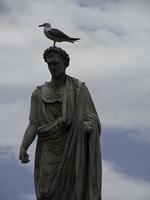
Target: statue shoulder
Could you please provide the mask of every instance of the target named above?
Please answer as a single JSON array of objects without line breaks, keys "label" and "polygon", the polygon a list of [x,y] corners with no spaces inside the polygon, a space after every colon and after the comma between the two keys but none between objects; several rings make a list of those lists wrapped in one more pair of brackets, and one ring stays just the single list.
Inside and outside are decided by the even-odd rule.
[{"label": "statue shoulder", "polygon": [[74,77],[68,76],[68,77],[72,82],[75,88],[79,88],[83,85],[86,84],[82,81],[81,81],[78,79]]},{"label": "statue shoulder", "polygon": [[40,90],[46,85],[46,81],[44,84],[37,86],[35,90]]},{"label": "statue shoulder", "polygon": [[32,95],[33,99],[35,96],[35,98],[39,96],[41,89],[44,87],[45,83],[44,84],[36,86],[37,87],[33,90]]},{"label": "statue shoulder", "polygon": [[31,96],[32,99],[36,99],[38,96],[38,90],[39,89],[35,88],[32,93]]}]

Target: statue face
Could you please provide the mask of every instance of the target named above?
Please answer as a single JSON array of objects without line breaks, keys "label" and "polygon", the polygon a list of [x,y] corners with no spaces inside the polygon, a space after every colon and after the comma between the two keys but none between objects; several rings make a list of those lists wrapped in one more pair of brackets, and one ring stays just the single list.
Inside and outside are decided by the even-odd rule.
[{"label": "statue face", "polygon": [[63,58],[59,55],[55,54],[56,55],[51,55],[47,57],[47,62],[49,70],[51,73],[53,77],[58,77],[65,74],[66,66],[65,66]]}]

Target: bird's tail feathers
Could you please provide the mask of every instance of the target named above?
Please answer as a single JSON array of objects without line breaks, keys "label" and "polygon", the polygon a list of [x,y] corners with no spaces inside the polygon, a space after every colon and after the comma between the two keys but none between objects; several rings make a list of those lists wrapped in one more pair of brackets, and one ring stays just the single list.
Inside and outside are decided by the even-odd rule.
[{"label": "bird's tail feathers", "polygon": [[73,43],[76,41],[80,40],[80,38],[70,38],[70,41]]}]

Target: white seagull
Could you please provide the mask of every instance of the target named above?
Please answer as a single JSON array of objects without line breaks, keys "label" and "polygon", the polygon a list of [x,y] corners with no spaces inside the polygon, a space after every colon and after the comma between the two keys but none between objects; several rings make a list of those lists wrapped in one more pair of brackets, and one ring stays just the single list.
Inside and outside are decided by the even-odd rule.
[{"label": "white seagull", "polygon": [[78,40],[80,40],[80,38],[74,38],[70,37],[62,32],[62,31],[59,30],[54,28],[51,28],[51,24],[49,23],[45,23],[41,25],[38,26],[40,27],[44,27],[44,33],[46,37],[54,41],[54,45],[55,47],[55,43],[58,42],[62,42],[64,41],[73,43]]}]

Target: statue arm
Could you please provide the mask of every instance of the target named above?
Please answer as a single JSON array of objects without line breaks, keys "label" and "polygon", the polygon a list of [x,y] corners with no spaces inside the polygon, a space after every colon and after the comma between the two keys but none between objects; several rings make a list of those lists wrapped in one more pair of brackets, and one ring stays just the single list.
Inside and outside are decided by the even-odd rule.
[{"label": "statue arm", "polygon": [[36,136],[36,131],[37,129],[35,124],[33,124],[30,120],[29,123],[24,135],[20,149],[19,159],[20,159],[22,163],[27,163],[31,160],[29,160],[29,154],[28,156],[27,151],[29,147],[32,143]]},{"label": "statue arm", "polygon": [[20,149],[19,159],[20,159],[22,163],[28,163],[30,161],[29,158],[29,154],[28,156],[27,151],[29,147],[32,143],[36,136],[37,129],[38,123],[38,116],[37,112],[38,108],[38,100],[37,89],[35,89],[32,94],[31,97],[31,102],[29,118],[29,123],[27,128],[26,129],[22,142]]},{"label": "statue arm", "polygon": [[34,125],[30,120],[29,123],[24,135],[20,149],[24,149],[26,152],[27,150],[35,138],[36,134],[36,129],[37,131],[36,125]]},{"label": "statue arm", "polygon": [[101,126],[100,122],[96,109],[89,91],[85,84],[83,84],[81,90],[82,98],[82,102],[84,102],[84,104],[82,110],[83,119],[84,131],[88,133],[92,133],[94,129],[95,125],[94,126],[95,122],[97,124],[99,129],[99,134],[101,131]]}]

